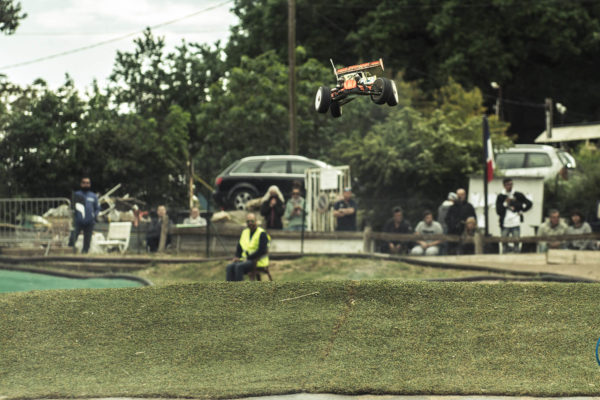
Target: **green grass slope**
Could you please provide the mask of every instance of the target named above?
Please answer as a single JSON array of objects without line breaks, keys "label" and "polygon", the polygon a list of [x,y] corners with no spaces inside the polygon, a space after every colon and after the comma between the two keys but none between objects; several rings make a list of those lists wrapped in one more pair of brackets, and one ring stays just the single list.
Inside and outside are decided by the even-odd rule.
[{"label": "green grass slope", "polygon": [[300,283],[209,283],[140,288],[30,292],[0,295],[0,398],[120,397],[118,396],[228,398],[239,396],[298,392],[450,394],[600,395],[600,369],[593,354],[600,331],[600,284],[489,284],[380,281],[341,281]]}]

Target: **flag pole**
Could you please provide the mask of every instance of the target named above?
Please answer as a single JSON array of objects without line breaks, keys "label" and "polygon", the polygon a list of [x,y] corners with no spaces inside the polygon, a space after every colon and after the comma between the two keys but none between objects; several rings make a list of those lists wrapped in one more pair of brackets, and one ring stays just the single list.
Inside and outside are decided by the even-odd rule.
[{"label": "flag pole", "polygon": [[484,195],[484,215],[485,237],[489,236],[488,217],[488,153],[488,142],[489,128],[488,123],[487,116],[483,115],[483,147],[484,151],[483,155],[483,173]]}]

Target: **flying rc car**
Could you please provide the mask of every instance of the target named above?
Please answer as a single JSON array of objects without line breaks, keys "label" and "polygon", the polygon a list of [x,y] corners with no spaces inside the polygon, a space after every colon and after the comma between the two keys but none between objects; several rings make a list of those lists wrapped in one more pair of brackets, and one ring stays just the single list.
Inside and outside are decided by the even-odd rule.
[{"label": "flying rc car", "polygon": [[398,104],[398,94],[395,82],[386,78],[376,76],[376,74],[384,71],[383,60],[379,60],[337,69],[331,59],[332,64],[337,83],[335,87],[331,88],[324,86],[319,87],[315,99],[315,110],[320,113],[325,113],[329,110],[334,118],[339,118],[342,114],[342,106],[353,100],[358,96],[365,95],[369,95],[374,103],[381,105],[386,103],[390,106],[394,106]]}]

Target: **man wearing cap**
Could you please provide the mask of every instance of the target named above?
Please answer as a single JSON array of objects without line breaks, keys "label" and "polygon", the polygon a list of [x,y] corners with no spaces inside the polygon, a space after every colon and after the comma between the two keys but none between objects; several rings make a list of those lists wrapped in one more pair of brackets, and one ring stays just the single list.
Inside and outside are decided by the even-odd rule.
[{"label": "man wearing cap", "polygon": [[244,275],[253,270],[255,263],[257,268],[263,268],[269,265],[268,253],[269,237],[266,231],[262,228],[257,226],[255,214],[249,213],[246,217],[247,228],[242,231],[239,242],[238,242],[234,259],[226,268],[226,281],[243,281]]},{"label": "man wearing cap", "polygon": [[356,218],[357,204],[352,198],[352,192],[350,187],[345,187],[343,194],[343,198],[334,204],[334,217],[336,217],[337,221],[336,231],[356,231]]},{"label": "man wearing cap", "polygon": [[445,221],[448,211],[452,206],[458,198],[455,192],[449,192],[447,198],[438,208],[438,216],[437,221],[443,226],[444,233],[448,233],[448,228]]}]

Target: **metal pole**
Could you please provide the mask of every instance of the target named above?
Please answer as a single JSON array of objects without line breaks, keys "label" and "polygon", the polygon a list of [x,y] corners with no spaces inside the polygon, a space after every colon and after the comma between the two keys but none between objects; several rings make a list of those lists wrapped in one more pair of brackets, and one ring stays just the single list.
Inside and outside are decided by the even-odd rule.
[{"label": "metal pole", "polygon": [[295,67],[296,62],[295,53],[295,45],[296,39],[295,31],[296,27],[295,18],[295,0],[288,0],[288,63],[289,69],[288,86],[289,108],[289,130],[290,152],[292,155],[297,154],[297,143],[296,120],[296,96]]},{"label": "metal pole", "polygon": [[487,160],[485,156],[487,147],[487,143],[486,132],[489,130],[487,117],[485,115],[483,118],[483,145],[484,153],[483,162],[483,172],[484,194],[484,218],[485,234],[486,238],[489,234],[488,219],[488,192],[487,169]]}]

